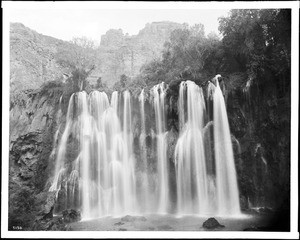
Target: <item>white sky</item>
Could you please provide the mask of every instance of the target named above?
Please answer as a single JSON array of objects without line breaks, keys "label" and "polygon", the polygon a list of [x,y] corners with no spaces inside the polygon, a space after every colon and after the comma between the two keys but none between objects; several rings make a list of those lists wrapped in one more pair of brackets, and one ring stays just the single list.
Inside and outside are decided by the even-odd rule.
[{"label": "white sky", "polygon": [[64,40],[70,40],[75,37],[85,36],[99,43],[101,35],[105,34],[107,30],[114,28],[115,29],[121,28],[125,34],[133,35],[138,34],[139,30],[143,29],[145,24],[157,21],[171,21],[179,23],[187,23],[191,26],[197,23],[204,24],[206,34],[212,32],[219,33],[218,28],[218,17],[222,16],[226,16],[229,10],[217,9],[106,9],[21,9],[11,9],[10,18],[10,22],[21,22],[26,26],[40,33]]}]

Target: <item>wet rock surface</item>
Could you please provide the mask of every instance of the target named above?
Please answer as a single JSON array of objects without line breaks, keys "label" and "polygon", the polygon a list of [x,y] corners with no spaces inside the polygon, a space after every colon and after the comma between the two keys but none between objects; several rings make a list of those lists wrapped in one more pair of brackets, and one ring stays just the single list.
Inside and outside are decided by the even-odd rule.
[{"label": "wet rock surface", "polygon": [[62,212],[62,216],[59,216],[53,217],[52,213],[53,209],[52,207],[50,211],[51,215],[47,214],[40,216],[37,217],[34,222],[32,226],[32,230],[35,231],[62,231],[71,230],[71,227],[67,224],[77,222],[81,220],[81,216],[80,212],[73,209],[69,209]]},{"label": "wet rock surface", "polygon": [[208,219],[204,222],[202,226],[204,227],[202,228],[211,229],[220,228],[224,228],[225,226],[220,224],[215,218],[210,218]]},{"label": "wet rock surface", "polygon": [[32,229],[32,225],[36,217],[47,219],[52,218],[55,201],[55,193],[48,193],[47,182],[51,174],[52,164],[50,157],[53,146],[53,136],[57,126],[56,117],[58,100],[57,97],[48,95],[48,92],[44,93],[35,92],[35,93],[28,91],[23,99],[17,101],[11,102],[10,116],[9,177],[9,229],[14,230],[15,226],[19,226],[23,229]]},{"label": "wet rock surface", "polygon": [[62,217],[54,217],[56,218],[46,219],[36,219],[33,225],[32,230],[35,231],[63,231],[70,230],[66,223]]},{"label": "wet rock surface", "polygon": [[121,221],[128,222],[143,221],[147,221],[147,219],[145,217],[141,216],[134,216],[126,215],[126,216],[121,218]]},{"label": "wet rock surface", "polygon": [[67,209],[62,212],[63,218],[66,223],[69,223],[79,221],[81,220],[81,215],[79,211],[72,209]]},{"label": "wet rock surface", "polygon": [[53,216],[53,211],[56,201],[56,192],[42,192],[36,196],[36,200],[35,203],[37,206],[41,206],[41,208],[38,214],[40,217],[41,215],[43,219],[52,218]]}]

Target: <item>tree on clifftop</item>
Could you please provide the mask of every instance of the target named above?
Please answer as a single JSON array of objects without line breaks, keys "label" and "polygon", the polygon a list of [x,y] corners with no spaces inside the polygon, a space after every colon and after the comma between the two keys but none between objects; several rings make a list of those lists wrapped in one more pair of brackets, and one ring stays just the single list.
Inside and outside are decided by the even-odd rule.
[{"label": "tree on clifftop", "polygon": [[93,41],[85,37],[76,37],[71,40],[68,46],[58,50],[57,55],[58,63],[64,67],[71,69],[71,76],[67,80],[67,87],[69,91],[73,92],[80,91],[85,89],[87,84],[86,79],[91,72],[95,69],[96,55],[96,48]]},{"label": "tree on clifftop", "polygon": [[58,63],[65,67],[67,67],[73,70],[76,69],[83,70],[87,72],[94,68],[95,68],[96,54],[96,48],[93,41],[84,37],[76,37],[71,40],[68,46],[58,50],[57,55]]},{"label": "tree on clifftop", "polygon": [[217,74],[221,65],[220,62],[221,62],[223,53],[220,47],[222,43],[216,34],[210,33],[206,38],[203,24],[197,24],[191,27],[187,25],[182,29],[177,29],[171,32],[170,39],[165,43],[161,60],[155,60],[143,66],[141,70],[141,78],[149,85],[153,85],[163,81],[168,83],[174,80],[192,80],[200,84],[207,80],[208,78]]}]

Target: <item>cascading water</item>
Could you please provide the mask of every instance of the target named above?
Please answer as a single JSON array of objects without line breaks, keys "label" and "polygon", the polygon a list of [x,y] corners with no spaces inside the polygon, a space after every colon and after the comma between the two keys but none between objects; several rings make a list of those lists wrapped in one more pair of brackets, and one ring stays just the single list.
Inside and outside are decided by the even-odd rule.
[{"label": "cascading water", "polygon": [[218,214],[221,215],[239,215],[240,213],[239,194],[238,190],[236,172],[235,168],[233,151],[226,108],[224,98],[221,90],[219,86],[218,79],[214,88],[213,99],[213,107],[214,129],[214,142],[216,169],[217,204]]},{"label": "cascading water", "polygon": [[167,213],[169,205],[169,169],[167,159],[166,133],[165,126],[166,123],[165,118],[165,100],[166,90],[164,82],[160,84],[156,85],[151,89],[151,93],[153,98],[153,104],[155,113],[156,129],[157,156],[157,163],[158,181],[157,185],[158,189],[158,202],[157,213]]},{"label": "cascading water", "polygon": [[[203,96],[202,91],[194,82],[186,81],[180,85],[179,107],[181,107],[186,100],[187,104],[187,117],[185,122],[184,110],[181,109],[179,117],[183,126],[175,149],[175,153],[177,184],[177,203],[178,207],[177,211],[179,215],[184,214],[203,214],[207,211],[209,196],[204,147],[203,136],[204,113],[205,113]],[[183,99],[185,90],[186,91],[187,99]]]},{"label": "cascading water", "polygon": [[144,203],[143,208],[144,211],[146,212],[150,210],[149,201],[150,196],[149,189],[149,176],[148,165],[147,156],[146,139],[146,135],[145,114],[145,99],[144,88],[139,96],[140,109],[141,117],[141,131],[139,139],[140,150],[141,152],[142,171],[141,198],[141,202]]},{"label": "cascading water", "polygon": [[90,147],[92,139],[91,140],[92,129],[96,126],[92,126],[91,117],[88,111],[88,101],[86,92],[79,92],[77,96],[78,100],[79,120],[78,125],[79,125],[80,157],[80,174],[82,177],[82,188],[84,191],[81,190],[81,194],[83,205],[82,213],[84,217],[88,218],[92,217],[91,214],[91,210],[93,206],[94,196],[95,191],[94,190],[93,177],[90,172],[91,159],[91,155],[89,147]]},{"label": "cascading water", "polygon": [[54,176],[54,180],[49,190],[50,191],[58,191],[60,188],[60,183],[58,180],[60,179],[60,175],[63,173],[62,169],[64,169],[64,162],[66,149],[67,145],[67,141],[69,137],[71,131],[70,131],[72,123],[73,113],[73,107],[74,109],[73,102],[74,94],[72,94],[70,98],[70,99],[67,112],[66,123],[65,129],[62,135],[58,149],[58,151],[56,159]]},{"label": "cascading water", "polygon": [[[179,216],[186,214],[234,215],[240,213],[237,183],[229,127],[224,99],[217,80],[216,84],[210,83],[208,87],[208,98],[206,103],[201,88],[192,81],[185,81],[180,84],[178,104],[179,135],[173,155],[175,159],[175,173],[170,164],[167,146],[168,142],[166,96],[168,87],[164,82],[153,87],[150,92],[155,119],[146,130],[146,118],[145,104],[147,100],[143,89],[138,98],[140,126],[140,134],[138,138],[134,139],[133,115],[135,111],[129,91],[124,91],[122,95],[116,91],[112,93],[110,101],[106,93],[93,90],[89,95],[84,91],[72,94],[69,101],[64,132],[62,133],[58,146],[54,146],[52,155],[56,157],[54,179],[49,191],[56,191],[59,207],[56,212],[66,208],[73,208],[80,209],[84,219],[106,216],[120,216],[128,214],[158,213],[163,214],[176,211]],[[146,138],[152,139],[153,149],[147,149]],[[171,182],[173,171],[176,177],[176,183]],[[176,210],[173,205],[172,201],[176,203]],[[58,129],[56,137],[60,135]],[[138,154],[135,147],[139,149]]]},{"label": "cascading water", "polygon": [[111,107],[115,109],[116,112],[118,112],[118,93],[119,92],[115,91],[112,93],[111,102]]},{"label": "cascading water", "polygon": [[131,110],[131,101],[130,94],[127,90],[122,94],[124,94],[124,98],[123,127],[123,135],[125,150],[124,154],[123,163],[123,173],[124,179],[123,177],[124,190],[123,192],[125,209],[130,213],[133,213],[136,206],[136,188],[135,165],[135,159],[133,155],[132,147],[133,141],[132,133],[133,133],[132,129]]}]

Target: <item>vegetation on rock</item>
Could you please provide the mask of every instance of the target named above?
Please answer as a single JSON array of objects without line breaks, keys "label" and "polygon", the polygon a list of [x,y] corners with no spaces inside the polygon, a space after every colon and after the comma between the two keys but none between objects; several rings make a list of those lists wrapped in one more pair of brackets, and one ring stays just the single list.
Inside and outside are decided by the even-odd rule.
[{"label": "vegetation on rock", "polygon": [[[239,179],[241,201],[258,205],[268,204],[274,207],[279,207],[281,203],[285,203],[285,198],[289,196],[290,148],[290,90],[291,76],[290,72],[291,50],[291,11],[286,9],[265,9],[261,10],[231,10],[229,17],[221,18],[219,28],[223,36],[222,41],[213,35],[205,36],[202,24],[175,30],[171,33],[170,41],[165,44],[161,60],[155,60],[144,66],[136,81],[138,85],[147,89],[162,81],[169,83],[168,95],[169,109],[176,110],[179,83],[183,80],[193,80],[199,85],[205,87],[207,80],[217,74],[221,74],[226,87],[225,98],[228,98],[227,107],[231,131],[241,144],[241,153],[236,152],[236,163]],[[168,116],[169,121],[177,117],[177,112],[171,111]]]}]

